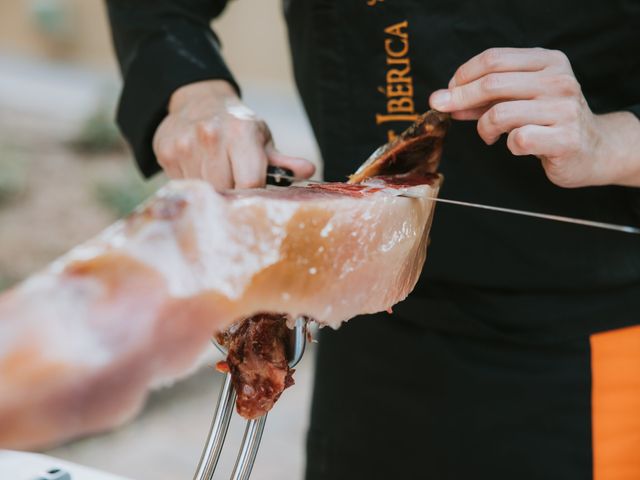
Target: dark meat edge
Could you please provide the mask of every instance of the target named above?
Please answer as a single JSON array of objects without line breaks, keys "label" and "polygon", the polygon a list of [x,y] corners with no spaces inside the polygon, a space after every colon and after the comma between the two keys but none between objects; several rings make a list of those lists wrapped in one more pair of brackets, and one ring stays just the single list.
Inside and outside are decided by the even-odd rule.
[{"label": "dark meat edge", "polygon": [[353,184],[360,183],[372,177],[401,175],[418,177],[436,173],[439,165],[445,136],[450,123],[450,114],[430,110],[420,116],[418,120],[393,140],[376,150],[371,156],[349,179],[348,183]]},{"label": "dark meat edge", "polygon": [[217,336],[218,342],[228,350],[227,361],[218,364],[218,371],[230,371],[234,388],[237,394],[236,407],[238,414],[247,419],[257,418],[269,412],[284,390],[294,384],[293,375],[295,370],[289,367],[289,356],[291,340],[291,331],[287,326],[288,316],[280,314],[262,313],[243,320]]}]

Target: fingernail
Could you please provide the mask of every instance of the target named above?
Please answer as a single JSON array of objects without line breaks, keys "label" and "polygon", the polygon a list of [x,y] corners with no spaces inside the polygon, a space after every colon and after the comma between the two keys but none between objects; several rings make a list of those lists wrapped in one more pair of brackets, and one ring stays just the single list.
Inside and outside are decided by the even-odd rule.
[{"label": "fingernail", "polygon": [[451,100],[451,93],[447,90],[442,90],[433,94],[432,99],[432,106],[435,108],[440,110],[447,107]]},{"label": "fingernail", "polygon": [[449,82],[448,84],[448,88],[450,89],[456,86],[456,84],[455,77],[452,77]]}]

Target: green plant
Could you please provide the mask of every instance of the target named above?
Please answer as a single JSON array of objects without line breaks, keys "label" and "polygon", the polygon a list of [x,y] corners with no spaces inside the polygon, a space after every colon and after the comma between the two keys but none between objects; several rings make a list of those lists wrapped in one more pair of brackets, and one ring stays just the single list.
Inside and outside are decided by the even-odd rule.
[{"label": "green plant", "polygon": [[102,181],[95,184],[95,196],[99,203],[120,217],[128,214],[138,205],[154,192],[165,181],[161,176],[147,182],[143,181],[138,174],[131,169],[122,179],[110,181]]},{"label": "green plant", "polygon": [[123,141],[112,117],[111,110],[101,105],[84,123],[79,134],[70,144],[78,151],[95,153],[106,152],[123,149],[124,145]]},{"label": "green plant", "polygon": [[4,291],[12,286],[17,283],[17,279],[14,278],[10,276],[5,275],[0,272],[0,292]]},{"label": "green plant", "polygon": [[26,190],[28,165],[26,160],[20,151],[0,142],[0,206],[7,204],[16,198]]}]

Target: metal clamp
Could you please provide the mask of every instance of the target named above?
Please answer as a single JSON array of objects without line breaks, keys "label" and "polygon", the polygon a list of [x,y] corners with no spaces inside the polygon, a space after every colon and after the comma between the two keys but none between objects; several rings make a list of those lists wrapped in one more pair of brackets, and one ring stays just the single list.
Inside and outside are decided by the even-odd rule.
[{"label": "metal clamp", "polygon": [[[236,393],[232,385],[231,374],[227,373],[219,397],[209,433],[193,480],[212,480],[224,445],[236,398]],[[256,419],[247,421],[241,447],[230,480],[248,480],[250,476],[255,462],[267,417],[266,414]],[[288,365],[293,368],[303,356],[306,344],[307,332],[307,319],[303,317],[298,317],[294,327],[291,357]],[[213,340],[214,345],[226,356],[228,351]]]}]

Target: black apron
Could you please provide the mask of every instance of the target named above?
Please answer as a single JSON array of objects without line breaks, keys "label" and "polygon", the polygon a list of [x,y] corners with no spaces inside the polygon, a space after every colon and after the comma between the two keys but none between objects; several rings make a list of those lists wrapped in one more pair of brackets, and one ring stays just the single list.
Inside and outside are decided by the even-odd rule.
[{"label": "black apron", "polygon": [[[620,328],[623,334],[636,331],[622,328],[640,323],[640,240],[631,236],[438,204],[426,263],[420,283],[408,300],[396,306],[394,315],[383,314],[355,319],[337,331],[321,331],[308,449],[307,480],[412,478],[447,479],[592,479],[594,458],[603,458],[593,445],[592,345],[599,332]],[[382,0],[291,0],[285,4],[297,83],[321,149],[327,180],[341,180],[379,145],[408,126],[415,115],[428,109],[428,94],[447,85],[457,66],[487,48],[499,46],[553,48],[566,52],[592,109],[597,113],[624,109],[640,103],[640,38],[638,2],[582,2],[580,9],[560,1],[525,2]],[[490,148],[482,143],[472,123],[455,122],[448,136],[440,170],[445,176],[442,197],[637,225],[637,189],[617,187],[562,189],[548,182],[536,157],[512,157],[503,140]]]}]

